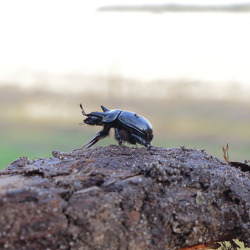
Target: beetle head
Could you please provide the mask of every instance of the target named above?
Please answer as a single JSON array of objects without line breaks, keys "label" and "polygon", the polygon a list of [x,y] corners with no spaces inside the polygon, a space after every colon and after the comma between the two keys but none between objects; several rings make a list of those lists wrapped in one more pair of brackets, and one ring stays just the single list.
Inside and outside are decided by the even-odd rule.
[{"label": "beetle head", "polygon": [[119,115],[122,111],[120,110],[114,109],[116,110],[110,110],[105,107],[102,104],[101,107],[104,112],[94,111],[96,112],[86,113],[83,109],[81,103],[80,105],[81,110],[82,108],[82,113],[83,115],[89,117],[84,120],[84,123],[91,125],[100,125],[109,124],[115,121]]},{"label": "beetle head", "polygon": [[[84,120],[84,124],[85,123],[89,125],[103,125],[102,121],[103,119],[102,112],[96,112],[86,113],[83,108],[81,103],[80,105],[81,110],[82,108],[82,114],[88,117]],[[105,107],[102,108],[106,109]]]}]

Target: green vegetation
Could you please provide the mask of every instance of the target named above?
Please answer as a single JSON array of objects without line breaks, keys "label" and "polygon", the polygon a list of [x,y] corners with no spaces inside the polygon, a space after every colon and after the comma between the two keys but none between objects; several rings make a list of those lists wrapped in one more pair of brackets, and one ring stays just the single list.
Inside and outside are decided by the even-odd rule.
[{"label": "green vegetation", "polygon": [[[77,148],[79,148],[89,139],[94,135],[96,131],[89,132],[89,136],[83,128],[74,130],[62,128],[54,126],[39,126],[39,124],[34,123],[32,124],[23,124],[16,127],[10,126],[11,127],[1,126],[0,137],[1,137],[0,148],[1,155],[0,160],[0,169],[4,168],[16,159],[23,156],[27,156],[30,160],[41,157],[50,157],[52,156],[51,152],[54,150],[65,151],[71,151]],[[97,145],[104,145],[107,143],[114,143],[111,138],[107,141],[102,141]]]},{"label": "green vegetation", "polygon": [[[98,132],[101,128],[79,125],[83,118],[79,106],[81,101],[86,112],[100,110],[100,103],[110,108],[120,108],[134,111],[148,118],[154,127],[154,134],[153,145],[167,147],[174,147],[185,146],[204,150],[213,155],[222,158],[222,147],[229,143],[229,156],[231,161],[242,161],[249,158],[250,146],[250,132],[249,128],[250,120],[250,104],[242,102],[213,100],[196,100],[177,95],[167,99],[154,97],[150,98],[136,98],[120,97],[115,91],[102,96],[91,94],[56,94],[39,91],[31,92],[14,89],[1,89],[0,94],[0,168],[3,168],[19,157],[26,156],[30,159],[37,157],[51,157],[52,150],[71,151],[81,146]],[[108,138],[101,141],[96,145],[117,144],[112,135]]]}]

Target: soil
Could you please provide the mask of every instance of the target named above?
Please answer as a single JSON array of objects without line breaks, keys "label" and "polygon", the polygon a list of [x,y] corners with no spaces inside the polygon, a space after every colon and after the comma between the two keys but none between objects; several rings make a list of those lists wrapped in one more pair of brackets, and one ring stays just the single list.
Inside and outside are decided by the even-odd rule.
[{"label": "soil", "polygon": [[53,158],[38,159],[31,161],[25,157],[16,160],[0,173],[0,249],[98,249],[178,249],[202,244],[206,246],[213,242],[225,240],[238,239],[244,242],[246,246],[250,246],[250,175],[248,171],[244,171],[208,154],[204,151],[182,147],[178,148],[169,148],[153,147],[149,150],[142,148],[130,148],[111,145],[106,147],[99,147],[65,153],[53,150]]}]

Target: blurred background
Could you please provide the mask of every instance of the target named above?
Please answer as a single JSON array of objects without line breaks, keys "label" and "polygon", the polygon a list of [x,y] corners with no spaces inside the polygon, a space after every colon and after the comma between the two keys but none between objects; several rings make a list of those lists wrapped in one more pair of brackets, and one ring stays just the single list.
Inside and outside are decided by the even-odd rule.
[{"label": "blurred background", "polygon": [[[70,151],[79,148],[99,131],[101,127],[78,126],[83,119],[79,105],[81,102],[86,112],[99,111],[101,104],[111,109],[123,109],[133,111],[146,117],[152,123],[154,130],[153,145],[167,147],[185,146],[205,150],[209,153],[222,158],[222,147],[229,143],[229,155],[231,160],[240,161],[250,158],[250,31],[250,1],[210,0],[188,1],[155,1],[144,0],[138,1],[59,0],[50,1],[10,0],[0,2],[0,169],[5,167],[20,156],[27,156],[31,159],[38,157],[51,157],[51,150]],[[117,144],[112,137],[101,141],[97,145]]]}]

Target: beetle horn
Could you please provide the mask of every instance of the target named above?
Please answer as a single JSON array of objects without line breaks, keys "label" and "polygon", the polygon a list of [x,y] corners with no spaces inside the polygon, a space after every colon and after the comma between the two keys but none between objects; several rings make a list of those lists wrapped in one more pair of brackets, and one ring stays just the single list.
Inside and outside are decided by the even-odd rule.
[{"label": "beetle horn", "polygon": [[109,109],[108,109],[102,105],[101,106],[102,110],[105,112],[109,111]]}]

